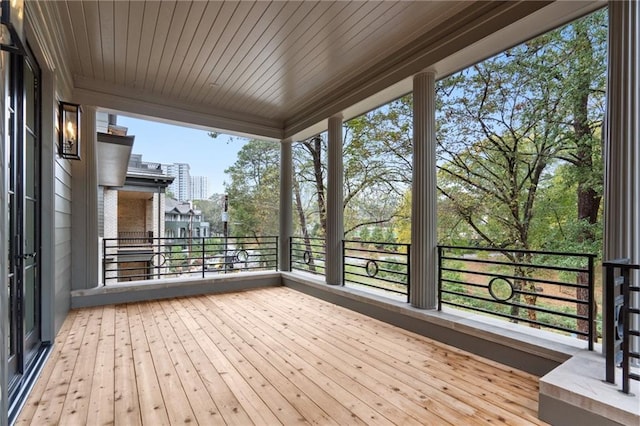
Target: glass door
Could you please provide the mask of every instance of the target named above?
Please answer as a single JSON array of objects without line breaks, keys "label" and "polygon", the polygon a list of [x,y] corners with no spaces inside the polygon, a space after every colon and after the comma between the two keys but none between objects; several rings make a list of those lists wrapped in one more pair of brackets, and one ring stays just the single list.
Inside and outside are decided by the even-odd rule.
[{"label": "glass door", "polygon": [[8,290],[7,288],[9,325],[8,354],[10,398],[18,392],[41,346],[41,292],[39,268],[40,234],[40,184],[39,99],[39,69],[31,56],[11,55],[9,102],[9,128],[8,153],[9,191],[7,195],[9,205],[8,266]]}]

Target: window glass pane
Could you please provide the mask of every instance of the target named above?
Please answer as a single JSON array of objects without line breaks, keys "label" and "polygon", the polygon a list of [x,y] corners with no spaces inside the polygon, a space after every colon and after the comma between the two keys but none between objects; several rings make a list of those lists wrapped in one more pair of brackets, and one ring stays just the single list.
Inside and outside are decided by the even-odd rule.
[{"label": "window glass pane", "polygon": [[25,123],[28,128],[33,130],[35,123],[35,78],[33,72],[27,62],[25,61],[24,83],[25,85]]},{"label": "window glass pane", "polygon": [[[36,214],[35,216],[36,203],[31,200],[25,200],[25,218],[24,241],[24,254],[29,255],[36,251]],[[25,261],[26,266],[33,264],[36,260],[32,257],[28,257]]]},{"label": "window glass pane", "polygon": [[25,328],[25,334],[26,334],[32,331],[37,323],[36,320],[36,309],[37,305],[36,300],[37,295],[36,288],[36,267],[32,266],[25,270],[24,282],[24,306],[25,310],[24,314]]},{"label": "window glass pane", "polygon": [[7,311],[9,328],[8,326],[8,340],[7,344],[9,357],[15,354],[15,336],[12,332],[15,330],[14,317],[14,311],[12,302],[13,298],[12,290],[14,285],[15,276],[10,276],[8,280],[7,294],[8,306],[9,309]]},{"label": "window glass pane", "polygon": [[25,132],[25,195],[31,198],[35,198],[37,181],[36,177],[37,175],[37,162],[35,137],[29,132]]}]

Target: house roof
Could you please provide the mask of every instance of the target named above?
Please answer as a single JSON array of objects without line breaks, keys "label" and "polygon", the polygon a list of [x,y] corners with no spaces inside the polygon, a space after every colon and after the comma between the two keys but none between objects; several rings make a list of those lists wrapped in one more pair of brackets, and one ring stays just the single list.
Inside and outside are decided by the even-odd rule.
[{"label": "house roof", "polygon": [[234,1],[216,2],[194,1],[84,1],[59,0],[27,2],[28,7],[38,8],[43,20],[41,30],[57,42],[58,66],[66,70],[77,102],[131,115],[269,139],[299,138],[311,136],[326,129],[326,118],[340,113],[347,119],[411,91],[411,76],[428,67],[443,76],[606,4],[599,1],[550,2],[544,1],[353,1],[345,2],[307,1]]},{"label": "house roof", "polygon": [[189,215],[200,215],[201,211],[197,209],[193,209],[190,204],[191,203],[185,202],[181,202],[172,198],[167,197],[165,200],[165,213],[175,213]]}]

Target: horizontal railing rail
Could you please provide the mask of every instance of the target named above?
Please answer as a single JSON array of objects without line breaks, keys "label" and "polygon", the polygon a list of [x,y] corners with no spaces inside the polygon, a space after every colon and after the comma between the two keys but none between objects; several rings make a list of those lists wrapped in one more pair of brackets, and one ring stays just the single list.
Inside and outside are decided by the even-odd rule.
[{"label": "horizontal railing rail", "polygon": [[374,288],[388,292],[405,295],[409,298],[410,282],[410,245],[406,244],[349,240],[343,240],[343,283],[350,283]]},{"label": "horizontal railing rail", "polygon": [[290,237],[289,243],[290,245],[290,269],[307,272],[319,275],[325,275],[325,238],[299,237]]},{"label": "horizontal railing rail", "polygon": [[630,394],[630,379],[640,380],[640,375],[632,371],[631,365],[635,363],[636,367],[640,361],[640,329],[638,325],[640,321],[640,283],[633,284],[632,270],[640,270],[640,264],[631,264],[629,259],[617,259],[604,262],[606,287],[605,298],[606,337],[605,342],[606,370],[605,378],[607,382],[615,384],[615,371],[618,366],[622,368],[622,392]]},{"label": "horizontal railing rail", "polygon": [[542,328],[587,338],[590,351],[596,338],[594,292],[594,254],[564,253],[515,249],[501,249],[449,246],[438,246],[439,269],[438,276],[439,310],[445,305],[499,317],[518,323],[525,323],[535,328]]},{"label": "horizontal railing rail", "polygon": [[205,277],[212,274],[240,271],[277,270],[278,258],[278,237],[274,236],[210,238],[203,237],[183,238],[149,238],[138,239],[136,243],[134,238],[103,238],[102,246],[103,285],[127,281],[150,280],[188,276],[192,277],[197,276]]}]

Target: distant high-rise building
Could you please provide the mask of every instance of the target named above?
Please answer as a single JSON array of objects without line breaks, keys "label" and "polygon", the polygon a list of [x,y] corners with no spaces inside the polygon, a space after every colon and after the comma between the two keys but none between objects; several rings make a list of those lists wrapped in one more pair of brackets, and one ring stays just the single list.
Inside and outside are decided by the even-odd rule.
[{"label": "distant high-rise building", "polygon": [[203,200],[208,199],[209,193],[208,178],[204,176],[190,176],[190,165],[186,163],[182,163],[164,164],[160,163],[143,161],[142,154],[131,154],[129,164],[129,168],[145,169],[149,170],[160,171],[165,175],[174,177],[173,183],[166,189],[171,193],[173,198],[180,202],[184,202],[194,200]]},{"label": "distant high-rise building", "polygon": [[208,198],[209,194],[208,182],[208,178],[204,176],[191,176],[191,200],[204,200]]},{"label": "distant high-rise building", "polygon": [[168,189],[178,201],[187,201],[191,200],[191,183],[190,168],[189,164],[183,163],[175,163],[171,164],[162,164],[161,167],[165,175],[176,177]]}]

